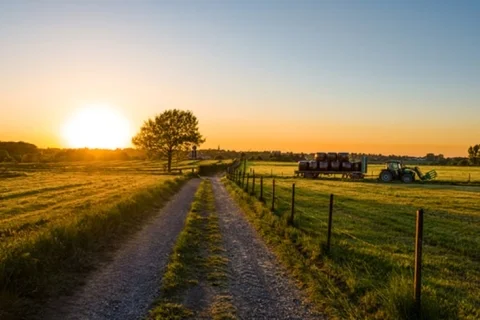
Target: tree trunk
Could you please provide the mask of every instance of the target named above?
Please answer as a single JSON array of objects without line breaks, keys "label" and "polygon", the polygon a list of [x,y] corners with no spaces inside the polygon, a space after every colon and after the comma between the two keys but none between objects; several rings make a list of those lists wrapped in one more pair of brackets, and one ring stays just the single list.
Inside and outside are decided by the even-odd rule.
[{"label": "tree trunk", "polygon": [[170,151],[169,150],[167,155],[168,161],[168,169],[167,169],[170,174],[171,170],[172,158],[173,152],[171,150]]}]

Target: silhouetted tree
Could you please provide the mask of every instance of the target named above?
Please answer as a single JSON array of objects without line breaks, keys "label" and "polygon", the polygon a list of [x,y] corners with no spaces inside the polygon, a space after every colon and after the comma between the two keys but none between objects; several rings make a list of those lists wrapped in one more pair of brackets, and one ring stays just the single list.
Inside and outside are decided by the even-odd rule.
[{"label": "silhouetted tree", "polygon": [[476,144],[478,145],[470,146],[468,149],[468,153],[470,162],[475,165],[479,164],[480,160],[480,144]]},{"label": "silhouetted tree", "polygon": [[186,111],[174,109],[165,111],[161,114],[157,115],[154,119],[148,119],[142,126],[139,133],[132,139],[132,143],[137,147],[146,150],[150,157],[154,156],[158,156],[167,160],[167,171],[171,171],[172,156],[179,151],[184,151],[188,150],[195,145],[199,145],[206,141],[201,135],[198,128],[198,121],[191,111]]},{"label": "silhouetted tree", "polygon": [[25,154],[33,153],[37,153],[38,151],[37,147],[35,145],[21,141],[20,142],[4,141],[0,141],[0,149],[5,150],[8,152],[10,156],[19,159]]},{"label": "silhouetted tree", "polygon": [[11,159],[9,152],[6,150],[0,150],[0,162],[7,162],[12,161],[12,157]]}]

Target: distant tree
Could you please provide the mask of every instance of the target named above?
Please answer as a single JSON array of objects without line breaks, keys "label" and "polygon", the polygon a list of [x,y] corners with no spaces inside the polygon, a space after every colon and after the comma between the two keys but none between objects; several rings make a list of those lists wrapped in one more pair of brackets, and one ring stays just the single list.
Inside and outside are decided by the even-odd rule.
[{"label": "distant tree", "polygon": [[0,162],[8,162],[13,160],[10,155],[8,151],[6,150],[0,150]]},{"label": "distant tree", "polygon": [[463,159],[459,161],[458,161],[457,165],[462,166],[467,166],[469,165],[469,161],[467,159]]},{"label": "distant tree", "polygon": [[142,126],[139,133],[132,138],[132,143],[137,147],[146,151],[151,158],[157,156],[161,158],[167,159],[167,171],[171,171],[172,158],[174,154],[180,151],[186,151],[195,145],[199,145],[206,141],[199,132],[198,121],[191,111],[186,111],[174,109],[165,111],[161,114],[157,115],[154,119],[148,119]]},{"label": "distant tree", "polygon": [[37,147],[35,145],[21,141],[20,142],[4,141],[0,141],[0,149],[5,150],[9,153],[9,155],[17,160],[21,160],[21,157],[25,154],[33,153],[37,153],[38,151]]},{"label": "distant tree", "polygon": [[470,146],[468,149],[468,155],[470,162],[474,165],[476,165],[480,163],[480,144],[476,144],[478,145]]},{"label": "distant tree", "polygon": [[39,160],[39,154],[37,153],[27,153],[29,154],[24,154],[21,159],[21,162],[26,163],[38,162]]}]

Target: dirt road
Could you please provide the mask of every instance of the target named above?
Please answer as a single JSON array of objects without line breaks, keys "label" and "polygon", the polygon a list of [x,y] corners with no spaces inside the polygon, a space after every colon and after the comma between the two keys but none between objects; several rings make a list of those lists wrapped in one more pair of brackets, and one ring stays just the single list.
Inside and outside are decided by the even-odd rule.
[{"label": "dirt road", "polygon": [[[121,320],[146,318],[154,300],[159,296],[162,275],[176,239],[182,229],[200,179],[194,179],[187,183],[181,190],[161,211],[154,219],[141,230],[116,253],[112,261],[92,274],[81,289],[71,297],[65,297],[55,302],[41,319],[60,319],[64,320],[81,319],[114,319]],[[240,208],[235,204],[218,178],[211,178],[223,244],[228,256],[228,293],[236,310],[236,314],[239,319],[323,319],[324,317],[312,313],[302,302],[302,295],[245,218]]]},{"label": "dirt road", "polygon": [[320,316],[312,314],[307,307],[302,305],[301,295],[294,284],[288,277],[273,255],[246,220],[241,210],[232,199],[217,177],[212,179],[215,196],[217,213],[220,221],[220,228],[223,234],[224,244],[229,260],[229,271],[230,293],[233,298],[233,303],[237,310],[237,314],[240,319],[324,319]]},{"label": "dirt road", "polygon": [[111,263],[93,273],[81,290],[71,297],[63,298],[55,303],[44,315],[43,319],[60,319],[64,320],[83,319],[93,320],[98,319],[140,319],[145,316],[154,300],[158,295],[161,284],[161,271],[166,265],[176,239],[184,224],[185,218],[189,210],[194,194],[198,187],[200,179],[192,179],[167,204],[155,218],[141,230],[116,253]]}]

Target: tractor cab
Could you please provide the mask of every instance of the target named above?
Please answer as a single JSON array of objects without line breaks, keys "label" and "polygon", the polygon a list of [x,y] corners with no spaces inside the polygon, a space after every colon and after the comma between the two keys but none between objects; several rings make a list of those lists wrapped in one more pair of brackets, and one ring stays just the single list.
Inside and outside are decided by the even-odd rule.
[{"label": "tractor cab", "polygon": [[412,183],[415,179],[415,173],[411,170],[403,165],[401,161],[397,160],[390,160],[386,162],[386,168],[382,170],[379,176],[380,181],[389,182],[395,180],[399,180],[405,183]]},{"label": "tractor cab", "polygon": [[397,173],[402,171],[402,162],[398,160],[391,160],[387,161],[387,170],[388,170],[392,172],[397,172]]},{"label": "tractor cab", "polygon": [[403,166],[402,167],[402,162],[397,160],[391,160],[386,162],[386,169],[394,174],[394,176],[398,176],[401,174]]},{"label": "tractor cab", "polygon": [[387,169],[394,171],[401,170],[402,166],[402,162],[398,160],[390,160],[386,162],[387,165]]}]

